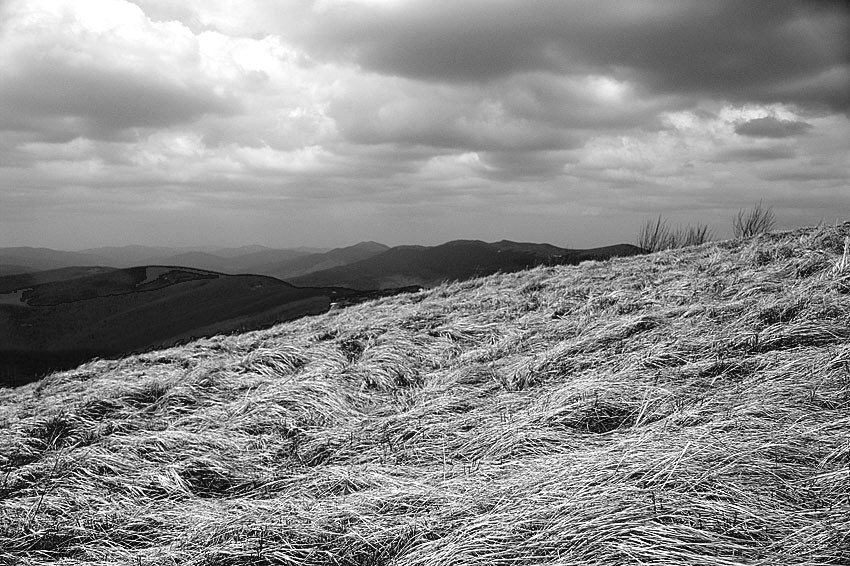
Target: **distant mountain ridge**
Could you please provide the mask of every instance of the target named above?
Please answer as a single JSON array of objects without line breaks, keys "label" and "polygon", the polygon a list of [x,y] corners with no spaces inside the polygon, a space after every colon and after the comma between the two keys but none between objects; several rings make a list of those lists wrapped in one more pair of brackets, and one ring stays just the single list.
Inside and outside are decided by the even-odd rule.
[{"label": "distant mountain ridge", "polygon": [[366,259],[387,251],[390,247],[380,243],[370,241],[343,248],[337,248],[321,254],[314,254],[279,262],[266,264],[260,267],[258,272],[279,278],[286,279],[345,265]]},{"label": "distant mountain ridge", "polygon": [[300,286],[339,286],[362,290],[385,289],[413,285],[428,287],[447,281],[467,279],[472,277],[489,275],[498,272],[513,272],[544,264],[576,264],[586,260],[604,260],[616,256],[628,256],[641,254],[645,250],[628,244],[622,244],[582,250],[562,248],[548,244],[523,243],[504,240],[492,244],[477,240],[455,240],[435,247],[417,246],[397,246],[375,256],[350,264],[287,279],[291,283]]},{"label": "distant mountain ridge", "polygon": [[85,253],[105,258],[103,264],[123,268],[141,265],[175,265],[215,271],[230,274],[258,272],[255,268],[266,263],[293,259],[312,254],[302,250],[269,248],[264,246],[252,245],[236,248],[179,248],[132,246],[95,248],[85,251]]},{"label": "distant mountain ridge", "polygon": [[81,252],[74,252],[55,250],[47,248],[27,247],[9,247],[0,249],[0,265],[10,265],[35,271],[39,271],[74,266],[92,266],[109,264],[107,258],[99,255]]},{"label": "distant mountain ridge", "polygon": [[142,265],[173,265],[213,271],[226,274],[249,274],[266,275],[279,278],[300,275],[361,260],[386,250],[388,246],[374,242],[362,242],[352,246],[330,250],[319,248],[272,248],[254,245],[231,248],[175,248],[133,245],[92,248],[80,251],[60,251],[47,248],[18,247],[0,248],[0,276],[28,273],[71,267],[100,266],[122,269]]},{"label": "distant mountain ridge", "polygon": [[542,264],[577,263],[586,259],[604,259],[641,253],[640,248],[625,244],[582,250],[567,249],[545,243],[530,243],[505,240],[489,243],[478,240],[455,240],[436,246],[406,245],[391,247],[370,240],[354,245],[311,253],[311,248],[278,249],[255,245],[232,248],[172,248],[149,246],[128,246],[92,248],[78,252],[57,251],[45,248],[0,248],[0,277],[63,268],[96,266],[121,269],[142,265],[165,265],[212,271],[224,274],[245,274],[264,275],[306,286],[346,286],[362,290],[377,290],[408,286],[429,286],[448,280],[456,280],[503,271],[510,272]]}]

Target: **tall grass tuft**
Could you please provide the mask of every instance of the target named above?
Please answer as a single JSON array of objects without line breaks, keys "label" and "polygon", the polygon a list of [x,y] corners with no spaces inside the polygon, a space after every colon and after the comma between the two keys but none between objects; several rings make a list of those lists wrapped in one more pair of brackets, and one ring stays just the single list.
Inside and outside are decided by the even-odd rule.
[{"label": "tall grass tuft", "polygon": [[654,220],[648,220],[642,225],[637,238],[636,245],[648,252],[654,252],[663,250],[673,248],[675,243],[675,238],[673,233],[666,221],[660,215]]},{"label": "tall grass tuft", "polygon": [[747,238],[770,231],[775,226],[775,216],[771,207],[765,207],[761,201],[750,210],[740,209],[733,219],[733,233],[735,238]]},{"label": "tall grass tuft", "polygon": [[711,240],[713,236],[713,232],[708,225],[704,224],[689,225],[684,227],[680,226],[673,228],[660,215],[655,219],[646,221],[641,227],[637,238],[636,245],[650,253],[669,249],[673,249],[703,244]]}]

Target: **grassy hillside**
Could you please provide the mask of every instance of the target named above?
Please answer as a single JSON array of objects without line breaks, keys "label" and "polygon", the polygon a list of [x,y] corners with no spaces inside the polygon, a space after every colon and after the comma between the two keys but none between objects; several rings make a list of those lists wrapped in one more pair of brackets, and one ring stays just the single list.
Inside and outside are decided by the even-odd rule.
[{"label": "grassy hillside", "polygon": [[1,560],[8,563],[241,565],[245,564],[558,565],[805,565],[850,563],[850,256],[850,222],[838,228],[818,228],[571,267],[547,267],[442,286],[419,293],[388,298],[246,334],[205,339],[177,348],[89,364],[17,389],[0,390]]}]

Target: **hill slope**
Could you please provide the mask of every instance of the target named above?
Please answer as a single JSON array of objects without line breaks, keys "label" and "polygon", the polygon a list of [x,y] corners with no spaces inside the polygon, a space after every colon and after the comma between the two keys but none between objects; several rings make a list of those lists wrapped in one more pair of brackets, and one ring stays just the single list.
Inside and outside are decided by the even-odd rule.
[{"label": "hill slope", "polygon": [[109,264],[107,259],[101,256],[87,253],[60,251],[44,248],[22,247],[6,247],[0,249],[0,265],[14,266],[15,270],[19,273],[77,266],[97,266]]},{"label": "hill slope", "polygon": [[116,268],[96,266],[90,266],[88,267],[67,267],[34,272],[30,272],[0,276],[0,294],[6,294],[18,289],[23,289],[45,284],[71,280],[86,277],[92,275],[105,273],[115,271]]},{"label": "hill slope", "polygon": [[199,336],[258,328],[305,315],[325,312],[333,301],[356,293],[340,289],[297,288],[274,278],[250,275],[228,275],[183,267],[146,266],[119,270],[99,268],[70,268],[2,278],[0,282],[0,384],[22,382],[43,374],[46,369],[71,367],[93,357],[118,356]]},{"label": "hill slope", "polygon": [[[85,258],[97,258],[100,265],[107,265],[117,268],[126,268],[143,265],[178,265],[230,274],[248,273],[267,274],[257,272],[256,268],[268,263],[288,260],[317,253],[306,249],[278,249],[257,245],[242,246],[237,248],[217,248],[213,247],[195,248],[177,248],[157,246],[130,245],[126,246],[111,246],[86,249],[79,252],[59,252],[43,249],[36,251],[43,255],[53,254],[73,263],[64,265],[89,265],[81,259],[73,264],[74,258],[81,256]],[[13,256],[23,248],[0,248],[0,261],[8,255]]]},{"label": "hill slope", "polygon": [[63,558],[63,564],[481,564],[805,565],[850,563],[850,253],[845,246],[850,224],[577,266],[549,267],[452,284],[419,293],[385,299],[243,335],[205,339],[183,347],[86,365],[18,389],[0,390],[0,444],[4,522],[0,531],[0,561],[46,564]]}]

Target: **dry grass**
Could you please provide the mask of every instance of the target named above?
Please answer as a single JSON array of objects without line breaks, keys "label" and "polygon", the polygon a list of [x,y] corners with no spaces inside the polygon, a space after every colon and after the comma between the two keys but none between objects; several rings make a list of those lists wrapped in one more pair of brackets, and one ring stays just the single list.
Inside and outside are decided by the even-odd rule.
[{"label": "dry grass", "polygon": [[656,219],[645,221],[639,231],[636,243],[638,247],[648,252],[655,252],[691,246],[701,245],[713,239],[713,230],[706,224],[672,227],[659,215]]},{"label": "dry grass", "polygon": [[24,387],[0,391],[0,563],[250,565],[596,564],[805,565],[850,563],[850,274],[846,268],[845,226],[802,230],[575,267],[551,267],[452,284],[421,293],[389,298],[248,334],[207,339],[182,347],[114,361],[95,362]]},{"label": "dry grass", "polygon": [[775,216],[771,207],[765,207],[761,201],[750,210],[740,209],[733,219],[733,233],[736,238],[747,238],[773,230],[775,223]]}]

